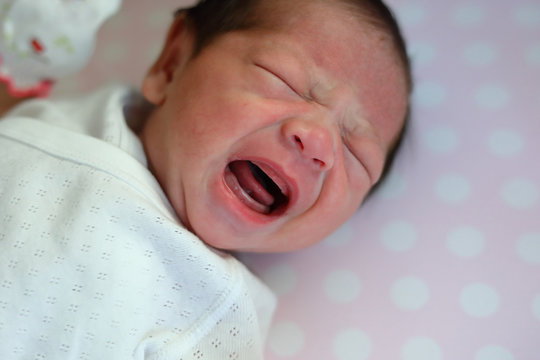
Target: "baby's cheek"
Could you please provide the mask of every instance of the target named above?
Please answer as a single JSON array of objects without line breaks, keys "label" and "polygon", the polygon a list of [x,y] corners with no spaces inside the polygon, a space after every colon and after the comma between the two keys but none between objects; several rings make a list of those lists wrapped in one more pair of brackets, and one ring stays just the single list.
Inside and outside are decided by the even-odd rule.
[{"label": "baby's cheek", "polygon": [[344,170],[340,174],[336,173],[328,174],[319,199],[325,213],[329,214],[329,220],[339,223],[338,226],[352,215],[361,202],[366,188],[366,181],[360,176],[349,173]]}]

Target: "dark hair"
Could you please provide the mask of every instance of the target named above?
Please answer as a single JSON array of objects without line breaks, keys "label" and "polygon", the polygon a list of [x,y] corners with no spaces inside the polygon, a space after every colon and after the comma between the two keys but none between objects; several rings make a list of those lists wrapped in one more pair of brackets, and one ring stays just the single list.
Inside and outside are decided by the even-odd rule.
[{"label": "dark hair", "polygon": [[[195,50],[196,54],[218,36],[231,31],[253,28],[261,25],[261,15],[256,13],[262,1],[275,1],[273,0],[200,0],[198,4],[190,8],[178,10],[175,14],[186,13],[188,20],[194,28],[196,35]],[[387,34],[391,40],[403,68],[409,94],[412,90],[412,78],[410,64],[406,48],[406,44],[396,20],[391,10],[380,0],[336,0],[349,7],[375,28]],[[408,122],[409,112],[408,110],[404,124],[387,157],[381,180],[387,174],[393,162],[396,153],[402,142]],[[292,4],[295,0],[289,0]]]},{"label": "dark hair", "polygon": [[197,53],[216,37],[221,34],[236,30],[246,29],[256,26],[251,19],[255,9],[260,0],[200,0],[195,6],[185,9],[179,9],[175,14],[186,13],[188,19],[195,30],[196,34],[195,53]]}]

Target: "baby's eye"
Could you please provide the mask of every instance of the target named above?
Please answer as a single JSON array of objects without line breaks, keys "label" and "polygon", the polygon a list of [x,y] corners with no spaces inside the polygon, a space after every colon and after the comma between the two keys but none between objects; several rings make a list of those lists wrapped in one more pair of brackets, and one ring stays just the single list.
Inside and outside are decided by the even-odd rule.
[{"label": "baby's eye", "polygon": [[291,84],[289,80],[287,80],[285,76],[281,75],[265,66],[258,64],[254,64],[265,73],[265,83],[264,81],[265,88],[264,90],[268,92],[272,95],[287,95],[296,97],[301,96]]},{"label": "baby's eye", "polygon": [[367,175],[373,184],[379,179],[383,170],[387,155],[385,150],[376,134],[368,130],[360,124],[360,126],[356,127],[356,131],[344,131],[343,136],[343,143],[347,150],[345,150],[348,154],[352,162],[360,165],[361,170]]},{"label": "baby's eye", "polygon": [[362,162],[357,150],[355,148],[354,144],[352,144],[348,136],[344,136],[343,138],[343,142],[345,147],[352,157],[354,157],[355,160],[362,164]]},{"label": "baby's eye", "polygon": [[365,155],[361,148],[361,144],[359,143],[360,139],[354,139],[352,135],[344,134],[343,139],[343,143],[346,150],[349,154],[354,162],[355,162],[361,166],[362,170],[366,172],[370,179],[372,179],[372,175],[370,170],[365,159]]}]

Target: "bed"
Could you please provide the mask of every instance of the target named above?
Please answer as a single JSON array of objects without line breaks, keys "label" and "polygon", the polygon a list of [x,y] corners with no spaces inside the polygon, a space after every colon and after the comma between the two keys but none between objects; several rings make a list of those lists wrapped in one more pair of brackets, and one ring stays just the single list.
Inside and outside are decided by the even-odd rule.
[{"label": "bed", "polygon": [[[408,42],[415,80],[410,127],[392,170],[383,185],[345,225],[319,245],[296,253],[265,255],[242,255],[245,262],[276,292],[280,301],[269,336],[266,359],[411,360],[539,360],[540,354],[540,2],[533,0],[475,0],[465,1],[390,0]],[[86,91],[113,79],[138,85],[162,43],[163,34],[181,0],[160,0],[159,4],[142,0],[125,0],[121,11],[105,25],[100,34],[94,59],[82,73],[61,81],[55,89],[57,93]]]}]

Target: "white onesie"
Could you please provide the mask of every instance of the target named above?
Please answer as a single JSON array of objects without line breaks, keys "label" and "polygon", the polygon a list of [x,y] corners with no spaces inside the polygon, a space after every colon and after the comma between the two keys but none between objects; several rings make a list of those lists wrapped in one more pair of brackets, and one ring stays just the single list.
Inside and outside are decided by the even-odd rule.
[{"label": "white onesie", "polygon": [[248,360],[261,359],[264,340],[275,304],[275,298],[266,287],[232,256],[207,247],[194,235],[182,227],[154,177],[147,169],[141,143],[126,124],[125,117],[135,124],[145,116],[145,104],[137,94],[125,88],[114,87],[103,90],[87,98],[56,103],[40,100],[27,103],[0,121],[0,359],[151,359]]}]

